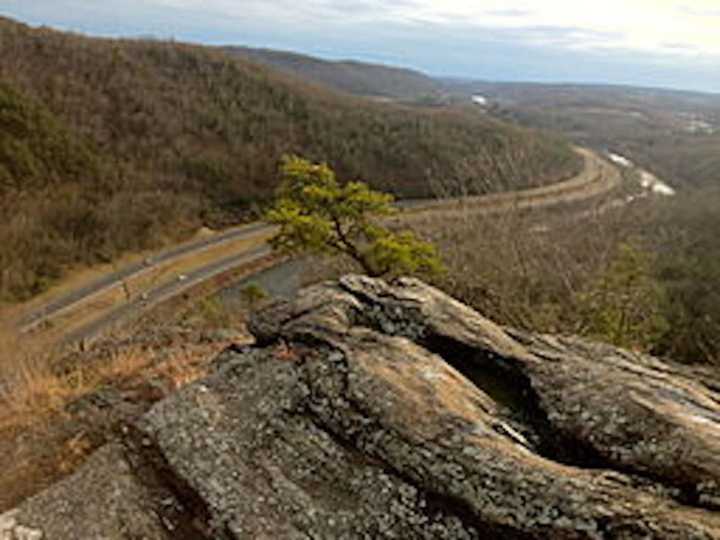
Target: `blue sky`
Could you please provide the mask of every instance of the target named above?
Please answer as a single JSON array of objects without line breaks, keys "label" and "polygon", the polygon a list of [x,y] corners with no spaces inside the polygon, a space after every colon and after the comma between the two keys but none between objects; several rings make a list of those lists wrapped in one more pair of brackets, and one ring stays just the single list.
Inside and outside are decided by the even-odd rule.
[{"label": "blue sky", "polygon": [[329,58],[350,58],[413,67],[432,74],[499,80],[564,81],[630,84],[720,91],[720,0],[605,0],[591,3],[580,0],[396,0],[391,2],[376,0],[149,0],[1,0],[0,14],[31,23],[102,36],[150,36],[211,44],[234,44],[294,50]]}]

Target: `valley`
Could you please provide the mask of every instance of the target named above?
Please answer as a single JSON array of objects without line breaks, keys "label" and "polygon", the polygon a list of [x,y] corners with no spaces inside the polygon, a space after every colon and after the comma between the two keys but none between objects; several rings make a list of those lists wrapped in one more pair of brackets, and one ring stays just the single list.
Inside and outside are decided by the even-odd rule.
[{"label": "valley", "polygon": [[[720,540],[720,285],[720,94],[616,84],[622,77],[598,84],[507,82],[500,75],[550,81],[553,73],[584,73],[578,57],[612,67],[635,41],[617,41],[620,32],[567,26],[574,9],[562,5],[563,21],[532,20],[555,1],[526,9],[477,7],[474,27],[466,6],[415,2],[377,4],[249,2],[238,8],[213,0],[76,3],[62,24],[46,26],[39,14],[49,0],[0,8],[0,416],[0,540],[338,538],[544,540],[548,538]],[[499,81],[474,79],[494,68]]]},{"label": "valley", "polygon": [[720,140],[716,127],[720,119],[720,95],[657,89],[612,86],[532,84],[528,83],[498,83],[478,81],[457,82],[448,82],[449,91],[467,97],[479,92],[488,97],[491,115],[524,125],[544,128],[563,133],[578,143],[603,151],[612,152],[626,156],[650,172],[689,189],[700,189],[718,184],[718,147]]}]

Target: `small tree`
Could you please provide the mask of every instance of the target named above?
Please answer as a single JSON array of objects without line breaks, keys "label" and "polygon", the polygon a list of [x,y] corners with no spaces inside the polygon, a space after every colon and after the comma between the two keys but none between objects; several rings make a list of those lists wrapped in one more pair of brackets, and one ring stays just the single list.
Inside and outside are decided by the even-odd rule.
[{"label": "small tree", "polygon": [[377,277],[389,274],[414,273],[436,274],[443,270],[443,265],[434,247],[409,232],[395,233],[380,225],[378,218],[391,215],[395,210],[392,196],[372,190],[362,182],[339,183],[333,171],[325,164],[313,164],[306,160],[295,156],[284,157],[281,166],[282,182],[277,191],[275,205],[267,212],[266,221],[280,226],[280,232],[269,241],[275,250],[291,254],[307,252],[351,257],[369,276]]},{"label": "small tree", "polygon": [[666,299],[665,290],[652,275],[652,258],[645,252],[630,244],[620,244],[617,253],[606,270],[590,287],[586,292],[580,295],[580,306],[585,315],[586,330],[588,334],[619,346],[649,351],[669,328],[663,312]]}]

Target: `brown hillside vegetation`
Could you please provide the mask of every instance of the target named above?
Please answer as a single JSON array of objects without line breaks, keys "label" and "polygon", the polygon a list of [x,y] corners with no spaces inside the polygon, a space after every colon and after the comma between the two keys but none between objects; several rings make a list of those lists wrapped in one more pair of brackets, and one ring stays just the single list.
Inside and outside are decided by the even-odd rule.
[{"label": "brown hillside vegetation", "polygon": [[[614,235],[599,233],[607,238],[626,239],[632,235],[643,244],[652,260],[650,275],[664,291],[661,310],[669,331],[650,343],[654,352],[690,363],[707,362],[720,365],[720,295],[718,291],[720,280],[720,188],[720,94],[614,86],[558,85],[468,82],[454,85],[454,91],[466,96],[479,91],[493,102],[493,114],[533,127],[556,130],[583,145],[620,153],[656,175],[677,190],[677,196],[652,203],[657,212],[644,212],[635,216]],[[564,307],[559,311],[565,316],[564,329],[574,317],[573,310]],[[573,236],[563,231],[553,245],[560,245]],[[511,273],[503,272],[501,277],[505,284],[512,282]],[[590,266],[602,272],[605,264],[600,261]],[[533,248],[528,254],[533,259],[540,251]],[[587,252],[579,246],[571,251],[576,254]],[[512,286],[505,291],[520,291],[522,287]],[[530,275],[534,279],[542,273],[534,270]],[[520,268],[529,266],[527,257]],[[560,267],[566,270],[573,266],[565,264]],[[652,311],[644,304],[644,313]],[[518,325],[513,319],[508,324]]]},{"label": "brown hillside vegetation", "polygon": [[312,160],[329,162],[343,178],[363,178],[374,186],[408,198],[430,196],[435,177],[474,173],[474,191],[503,190],[545,183],[571,175],[580,164],[566,142],[507,125],[466,110],[424,111],[395,105],[377,104],[312,87],[211,48],[153,41],[96,39],[0,20],[0,204],[5,217],[0,228],[0,299],[19,300],[43,290],[69,267],[114,259],[121,252],[151,248],[183,237],[203,223],[214,225],[238,219],[240,212],[270,194],[276,183],[276,166],[283,153],[296,153]]}]

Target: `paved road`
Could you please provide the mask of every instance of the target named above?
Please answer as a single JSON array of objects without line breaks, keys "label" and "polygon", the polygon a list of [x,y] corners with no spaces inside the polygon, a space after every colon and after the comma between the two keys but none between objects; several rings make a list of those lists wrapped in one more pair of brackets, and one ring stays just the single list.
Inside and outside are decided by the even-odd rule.
[{"label": "paved road", "polygon": [[138,277],[160,266],[182,258],[191,254],[195,255],[211,248],[233,241],[243,239],[249,239],[259,234],[267,233],[272,228],[262,222],[231,229],[210,237],[182,244],[159,253],[140,262],[129,265],[117,271],[107,274],[88,285],[75,290],[54,300],[27,314],[19,321],[19,326],[22,332],[28,332],[43,322],[57,316],[80,303],[89,300],[96,295],[119,285],[125,280]]},{"label": "paved road", "polygon": [[[571,179],[551,185],[518,192],[472,197],[461,200],[423,201],[406,201],[399,204],[403,210],[403,219],[432,214],[455,213],[460,203],[465,210],[480,213],[490,213],[511,208],[533,208],[549,206],[563,202],[587,199],[609,191],[619,183],[620,176],[616,168],[588,150],[578,149],[585,159],[585,167],[582,173]],[[154,256],[149,260],[134,264],[107,275],[89,285],[61,297],[27,315],[21,322],[21,330],[26,332],[43,322],[92,298],[103,291],[120,285],[123,280],[136,277],[159,266],[234,240],[251,238],[265,234],[272,230],[270,226],[262,223],[250,225],[230,230],[205,239],[183,244]],[[142,311],[220,273],[265,257],[270,251],[266,244],[250,251],[233,255],[211,263],[186,275],[186,279],[164,284],[148,292],[144,297],[133,300],[107,313],[99,319],[80,329],[67,335],[65,341],[77,341],[93,336],[103,329]]]},{"label": "paved road", "polygon": [[621,176],[617,168],[598,156],[592,151],[577,147],[576,151],[584,157],[585,162],[583,171],[571,179],[553,184],[514,192],[496,193],[459,199],[424,201],[401,201],[402,207],[408,211],[403,216],[404,220],[409,216],[442,213],[446,211],[456,211],[459,207],[473,212],[490,213],[499,212],[514,208],[518,209],[543,207],[561,203],[587,199],[609,191],[620,183]]},{"label": "paved road", "polygon": [[101,331],[120,323],[145,310],[164,301],[182,294],[186,290],[215,276],[239,266],[258,260],[271,254],[270,246],[264,245],[247,252],[226,257],[187,274],[182,281],[175,280],[157,287],[142,297],[138,297],[107,313],[100,318],[64,336],[63,341],[68,343],[79,342],[93,337]]}]

